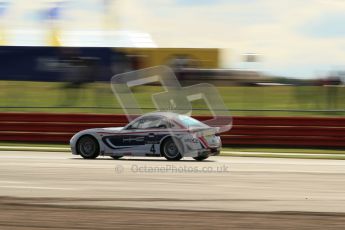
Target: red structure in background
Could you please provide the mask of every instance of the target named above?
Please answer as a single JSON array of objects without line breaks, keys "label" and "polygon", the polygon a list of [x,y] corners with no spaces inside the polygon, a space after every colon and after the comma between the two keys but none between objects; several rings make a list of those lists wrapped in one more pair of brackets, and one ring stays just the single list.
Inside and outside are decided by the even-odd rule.
[{"label": "red structure in background", "polygon": [[[320,147],[341,148],[345,148],[345,118],[301,117],[259,117],[252,116],[248,117],[233,117],[233,128],[229,131],[221,134],[223,145],[261,146]],[[43,113],[0,113],[0,141],[37,142],[63,143],[67,144],[74,133],[84,129],[100,127],[112,127],[123,126],[128,123],[125,115],[85,114],[65,114]],[[195,118],[202,120],[210,119],[210,117],[202,116],[196,116]]]}]

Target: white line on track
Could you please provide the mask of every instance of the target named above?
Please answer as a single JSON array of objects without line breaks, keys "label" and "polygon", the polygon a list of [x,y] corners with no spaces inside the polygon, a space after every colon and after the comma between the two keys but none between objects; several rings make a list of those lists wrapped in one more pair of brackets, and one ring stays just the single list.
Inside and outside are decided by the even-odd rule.
[{"label": "white line on track", "polygon": [[0,188],[7,188],[24,189],[33,189],[54,190],[77,190],[73,188],[69,188],[53,187],[49,187],[33,186],[18,186],[4,185],[0,185]]},{"label": "white line on track", "polygon": [[15,181],[7,181],[2,180],[1,179],[0,184],[6,183],[4,184],[25,184],[25,182]]}]

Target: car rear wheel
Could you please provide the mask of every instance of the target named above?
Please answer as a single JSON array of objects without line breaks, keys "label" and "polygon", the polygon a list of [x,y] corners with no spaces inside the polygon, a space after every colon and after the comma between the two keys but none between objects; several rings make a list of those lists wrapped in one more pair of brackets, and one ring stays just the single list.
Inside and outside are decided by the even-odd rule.
[{"label": "car rear wheel", "polygon": [[208,158],[208,156],[197,156],[199,157],[194,157],[194,159],[198,161],[202,161]]},{"label": "car rear wheel", "polygon": [[94,159],[99,156],[99,145],[96,139],[93,137],[89,135],[85,135],[87,136],[83,136],[78,140],[77,145],[77,150],[80,155],[85,159]]},{"label": "car rear wheel", "polygon": [[182,156],[177,145],[179,143],[177,139],[169,138],[167,138],[163,143],[161,149],[161,154],[168,160],[173,161],[177,161],[181,159],[182,157]]}]

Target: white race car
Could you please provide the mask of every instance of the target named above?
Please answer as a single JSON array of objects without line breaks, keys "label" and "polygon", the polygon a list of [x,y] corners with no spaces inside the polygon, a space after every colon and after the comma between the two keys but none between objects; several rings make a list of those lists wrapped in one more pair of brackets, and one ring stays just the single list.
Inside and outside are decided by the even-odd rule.
[{"label": "white race car", "polygon": [[209,126],[195,119],[188,116],[169,112],[156,112],[146,114],[137,118],[124,127],[108,128],[97,128],[80,131],[71,138],[70,143],[73,154],[80,155],[86,159],[93,159],[101,155],[106,156],[110,156],[116,160],[124,156],[150,156],[159,157],[163,156],[168,160],[179,160],[183,157],[192,157],[197,160],[201,161],[212,155],[219,155],[221,146],[221,140],[217,133],[217,129]]}]

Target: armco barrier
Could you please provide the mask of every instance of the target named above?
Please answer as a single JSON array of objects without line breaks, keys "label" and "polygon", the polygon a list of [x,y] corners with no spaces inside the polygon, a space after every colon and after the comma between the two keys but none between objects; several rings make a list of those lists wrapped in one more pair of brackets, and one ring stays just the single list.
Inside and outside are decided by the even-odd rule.
[{"label": "armco barrier", "polygon": [[[326,147],[341,148],[345,148],[345,118],[327,118],[305,117],[233,117],[233,127],[230,131],[221,134],[222,140],[224,145],[236,145],[249,146],[253,145],[286,146]],[[82,114],[64,114],[42,113],[0,113],[0,141],[50,142],[63,143],[67,143],[73,134],[81,130],[98,127],[110,127],[123,126],[128,123],[125,115]],[[202,116],[196,116],[196,118],[201,120],[210,119],[210,117]]]}]

